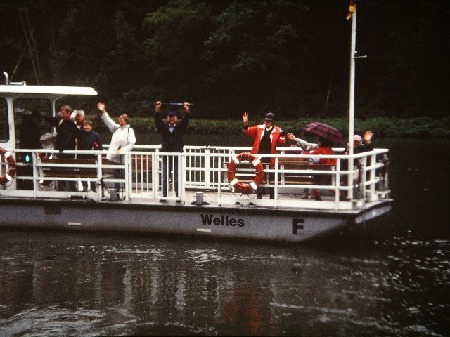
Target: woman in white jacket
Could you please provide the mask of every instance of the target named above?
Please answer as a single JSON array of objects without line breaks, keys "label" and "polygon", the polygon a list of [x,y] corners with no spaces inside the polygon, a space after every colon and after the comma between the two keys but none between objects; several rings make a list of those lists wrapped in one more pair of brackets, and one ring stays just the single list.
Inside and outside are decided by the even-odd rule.
[{"label": "woman in white jacket", "polygon": [[[101,118],[112,134],[112,137],[106,158],[111,161],[117,164],[124,164],[123,154],[132,150],[136,142],[135,134],[133,129],[130,125],[129,115],[123,114],[119,116],[119,124],[115,123],[109,116],[109,115],[105,110],[105,105],[102,101],[96,105],[102,114]],[[124,179],[125,171],[124,169],[115,169],[112,176],[116,179]],[[115,183],[115,188],[116,192],[120,192],[120,183]]]}]

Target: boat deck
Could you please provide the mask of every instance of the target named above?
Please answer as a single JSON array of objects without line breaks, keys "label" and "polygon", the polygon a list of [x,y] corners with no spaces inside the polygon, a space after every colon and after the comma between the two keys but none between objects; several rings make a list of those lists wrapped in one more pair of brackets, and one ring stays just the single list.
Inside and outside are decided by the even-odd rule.
[{"label": "boat deck", "polygon": [[[122,203],[125,204],[154,205],[184,207],[188,206],[197,207],[213,208],[218,207],[224,208],[261,209],[296,210],[308,211],[329,210],[333,212],[337,211],[336,202],[338,202],[340,211],[352,213],[359,211],[361,207],[356,207],[362,205],[362,201],[356,200],[335,200],[334,196],[329,195],[322,193],[320,202],[313,199],[302,199],[302,194],[296,194],[292,193],[279,195],[276,199],[270,199],[268,195],[263,195],[262,199],[257,199],[256,194],[240,194],[229,192],[223,192],[219,198],[216,191],[204,191],[202,192],[186,190],[183,199],[173,198],[153,198],[148,194],[136,194],[129,200],[110,201],[107,196],[101,201],[109,203],[113,202],[118,204]],[[370,208],[384,203],[386,199],[381,199],[364,203],[364,208]]]},{"label": "boat deck", "polygon": [[[100,202],[111,202],[133,204],[230,207],[251,207],[324,210],[358,210],[389,198],[387,169],[388,163],[380,159],[388,152],[384,149],[377,149],[366,153],[350,156],[337,154],[326,156],[336,158],[337,165],[325,170],[319,165],[307,165],[308,160],[320,156],[314,155],[301,155],[289,153],[289,148],[281,148],[279,154],[275,156],[276,166],[264,168],[264,181],[259,188],[267,189],[261,199],[257,199],[255,190],[250,187],[256,172],[251,163],[243,161],[239,167],[240,173],[227,171],[228,162],[236,160],[236,154],[249,150],[245,148],[220,148],[187,146],[184,153],[161,153],[158,146],[137,146],[135,150],[125,157],[125,165],[119,165],[105,160],[106,151],[83,151],[98,159],[85,160],[71,159],[69,163],[62,160],[40,159],[37,150],[16,150],[16,157],[20,158],[25,153],[30,153],[33,158],[30,164],[23,164],[19,159],[16,165],[16,178],[0,190],[0,197],[8,197],[42,199],[88,199]],[[179,164],[178,170],[167,172],[169,190],[167,199],[163,197],[161,192],[162,160],[176,160]],[[76,191],[62,191],[57,185],[70,180],[73,185],[77,185]],[[113,178],[112,171],[119,168],[124,169],[126,179]],[[352,170],[348,170],[347,163],[350,158],[361,163]],[[317,201],[311,198],[311,190],[320,191],[321,200]],[[40,150],[40,155],[52,156],[58,153],[52,150]],[[121,183],[121,193],[115,194],[113,188],[116,183]],[[178,191],[174,191],[172,182],[177,180],[181,182]],[[302,199],[305,190],[310,191],[309,199]],[[268,192],[269,187],[273,190],[274,198],[270,200]],[[239,185],[246,186],[246,190],[238,189]],[[83,189],[82,182],[90,187]],[[2,169],[7,170],[5,162]],[[96,184],[95,192],[91,189]],[[26,175],[24,169],[28,170]]]}]

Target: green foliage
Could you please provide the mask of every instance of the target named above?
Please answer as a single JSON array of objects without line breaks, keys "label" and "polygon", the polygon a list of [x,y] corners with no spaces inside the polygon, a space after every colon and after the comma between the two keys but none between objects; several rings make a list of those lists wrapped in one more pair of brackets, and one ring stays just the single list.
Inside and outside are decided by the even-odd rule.
[{"label": "green foliage", "polygon": [[203,42],[207,35],[210,18],[209,8],[204,1],[172,0],[154,12],[148,13],[143,23],[147,33],[143,43],[146,60],[152,70],[151,79],[158,90],[158,98],[182,99],[193,95],[192,88],[198,87],[198,83],[204,74],[204,68],[199,59],[199,55],[203,47]]},{"label": "green foliage", "polygon": [[[291,110],[296,104],[296,98],[292,94],[293,90],[302,95],[301,76],[301,63],[305,61],[309,51],[305,51],[305,38],[301,32],[302,28],[300,24],[305,12],[305,7],[300,1],[266,1],[234,1],[214,19],[215,28],[210,34],[205,42],[205,51],[203,58],[210,67],[207,79],[209,85],[220,89],[225,101],[235,103],[237,99],[241,104],[256,110],[271,110],[278,109],[282,106]],[[239,92],[236,97],[236,83],[239,83]],[[290,85],[290,90],[286,90],[285,84]]]},{"label": "green foliage", "polygon": [[[399,118],[378,117],[363,120],[355,119],[355,134],[362,134],[367,130],[371,130],[379,138],[416,138],[416,139],[433,137],[438,138],[450,139],[450,117],[437,120],[425,117],[405,119]],[[219,135],[229,136],[242,134],[242,124],[241,120],[229,120],[225,121],[200,119],[190,119],[187,131],[190,134]],[[315,121],[319,121],[335,127],[340,130],[345,137],[347,137],[348,131],[348,119],[344,118],[326,118],[320,119],[310,118],[306,118],[301,120],[294,120],[275,122],[285,131],[291,132],[298,136],[307,138],[311,138],[302,131],[305,125]],[[156,130],[154,123],[153,117],[145,118],[132,118],[132,123],[133,127],[141,131],[147,130],[152,131]]]},{"label": "green foliage", "polygon": [[[269,110],[287,120],[345,118],[348,107],[350,22],[345,20],[348,2],[332,0],[134,0],[130,2],[117,0],[20,0],[3,0],[0,4],[0,52],[2,56],[1,70],[8,72],[12,81],[25,81],[29,84],[94,86],[113,111],[128,112],[135,116],[146,116],[151,102],[157,99],[169,101],[190,101],[195,103],[197,116],[208,119],[236,119],[244,111],[261,116]],[[380,117],[413,118],[428,116],[435,120],[449,115],[450,99],[447,88],[450,69],[447,65],[450,55],[450,2],[446,0],[417,0],[412,7],[408,1],[389,1],[366,0],[358,2],[358,26],[357,45],[358,55],[368,55],[366,59],[357,59],[355,102],[360,120],[372,117],[381,118],[375,128],[382,134],[391,134],[393,126]],[[446,129],[421,119],[421,124],[406,126],[398,122],[396,133],[420,137],[438,134],[445,136]],[[292,129],[301,129],[301,122],[292,124]]]}]

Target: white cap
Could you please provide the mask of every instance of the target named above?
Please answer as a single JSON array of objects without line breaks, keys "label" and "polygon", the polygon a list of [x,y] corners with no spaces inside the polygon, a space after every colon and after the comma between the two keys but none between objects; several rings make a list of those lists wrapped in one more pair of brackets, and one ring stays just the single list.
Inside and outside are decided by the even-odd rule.
[{"label": "white cap", "polygon": [[75,120],[75,118],[78,114],[84,116],[85,114],[84,115],[84,110],[73,110],[73,112],[71,114],[70,118],[71,120]]},{"label": "white cap", "polygon": [[361,142],[362,141],[362,137],[359,135],[354,135],[353,140],[356,141]]},{"label": "white cap", "polygon": [[52,133],[46,133],[40,137],[40,141],[43,142],[48,141],[52,141],[56,138],[56,134]]}]

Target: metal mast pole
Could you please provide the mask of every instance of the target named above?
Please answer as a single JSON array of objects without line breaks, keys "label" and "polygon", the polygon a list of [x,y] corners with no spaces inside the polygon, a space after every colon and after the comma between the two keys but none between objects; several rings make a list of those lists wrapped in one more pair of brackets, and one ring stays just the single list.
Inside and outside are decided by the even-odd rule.
[{"label": "metal mast pole", "polygon": [[[350,60],[349,102],[349,119],[348,142],[348,153],[351,157],[354,153],[353,139],[354,133],[354,95],[355,87],[354,89],[355,75],[355,65],[356,31],[356,10],[352,15],[352,32],[351,37]],[[352,173],[350,173],[348,178],[348,185],[350,188],[353,184],[353,170],[354,162],[353,158],[349,158],[348,163],[348,171]],[[351,187],[348,192],[348,198],[351,199],[353,198],[353,190]]]}]

